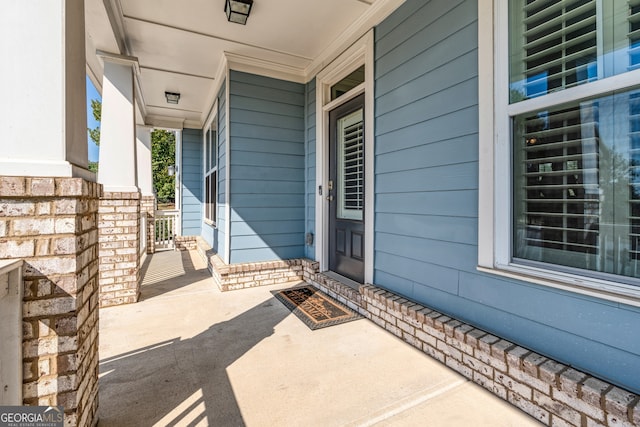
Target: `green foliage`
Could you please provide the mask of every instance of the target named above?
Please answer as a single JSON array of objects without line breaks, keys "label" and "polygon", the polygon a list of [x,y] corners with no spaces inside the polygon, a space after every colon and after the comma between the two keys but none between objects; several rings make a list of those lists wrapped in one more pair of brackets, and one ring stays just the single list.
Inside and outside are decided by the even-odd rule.
[{"label": "green foliage", "polygon": [[[157,193],[158,202],[163,203],[171,203],[175,202],[175,176],[168,176],[168,167],[175,164],[175,133],[170,131],[162,130],[156,130],[151,133],[152,145],[152,172],[153,184]],[[93,115],[96,121],[101,122],[101,115],[102,105],[99,100],[92,100],[91,104]],[[100,140],[100,124],[95,129],[88,129],[89,135],[93,142],[99,146]],[[98,172],[98,162],[89,162],[89,171]]]},{"label": "green foliage", "polygon": [[175,202],[175,176],[168,176],[168,167],[175,164],[175,133],[170,131],[162,130],[154,130],[151,135],[152,145],[152,174],[154,186],[156,190],[158,202],[160,203]]},{"label": "green foliage", "polygon": [[[99,100],[93,99],[91,102],[92,111],[94,119],[99,123],[101,120],[101,111],[102,105]],[[92,141],[99,147],[100,141],[100,124],[94,129],[88,128],[89,135]]]}]

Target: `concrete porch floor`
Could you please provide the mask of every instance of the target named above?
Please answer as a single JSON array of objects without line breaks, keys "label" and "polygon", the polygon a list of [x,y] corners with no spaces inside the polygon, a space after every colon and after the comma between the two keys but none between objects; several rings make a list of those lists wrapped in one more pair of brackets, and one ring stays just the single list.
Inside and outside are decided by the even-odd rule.
[{"label": "concrete porch floor", "polygon": [[217,426],[415,426],[539,426],[535,420],[365,319],[312,331],[271,295],[273,290],[293,286],[288,284],[221,293],[215,287],[202,259],[196,252],[170,252],[157,253],[149,258],[145,267],[141,303],[100,310],[100,354],[99,407],[100,426],[204,425]]}]

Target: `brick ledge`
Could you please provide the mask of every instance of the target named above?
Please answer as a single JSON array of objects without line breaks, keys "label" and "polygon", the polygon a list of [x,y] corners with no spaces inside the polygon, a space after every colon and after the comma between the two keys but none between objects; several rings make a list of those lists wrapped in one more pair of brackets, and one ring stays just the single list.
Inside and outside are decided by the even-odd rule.
[{"label": "brick ledge", "polygon": [[640,396],[510,342],[381,288],[371,285],[362,285],[358,292],[343,284],[322,274],[305,271],[305,277],[308,282],[349,306],[381,327],[522,410],[544,424],[558,426],[640,426]]}]

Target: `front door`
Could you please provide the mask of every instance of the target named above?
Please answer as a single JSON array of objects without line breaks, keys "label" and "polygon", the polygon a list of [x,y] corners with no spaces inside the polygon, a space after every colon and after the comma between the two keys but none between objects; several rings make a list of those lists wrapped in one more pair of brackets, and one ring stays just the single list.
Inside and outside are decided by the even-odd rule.
[{"label": "front door", "polygon": [[329,208],[329,269],[334,272],[360,283],[364,283],[364,258],[365,250],[364,221],[365,195],[364,188],[365,176],[364,141],[364,95],[360,95],[329,112],[330,123],[329,172],[328,192]]}]

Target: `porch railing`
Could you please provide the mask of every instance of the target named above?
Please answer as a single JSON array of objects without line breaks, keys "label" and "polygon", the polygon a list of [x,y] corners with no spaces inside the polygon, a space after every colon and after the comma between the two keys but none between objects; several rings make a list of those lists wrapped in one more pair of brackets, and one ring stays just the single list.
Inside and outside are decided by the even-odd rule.
[{"label": "porch railing", "polygon": [[0,347],[0,405],[22,405],[22,340],[23,336],[22,319],[22,303],[23,295],[22,272],[23,260],[0,260],[0,343],[3,343]]},{"label": "porch railing", "polygon": [[178,216],[178,210],[158,210],[155,214],[155,249],[175,249],[175,239]]},{"label": "porch railing", "polygon": [[147,212],[140,212],[140,234],[139,251],[139,255],[141,256],[146,253],[147,247]]}]

